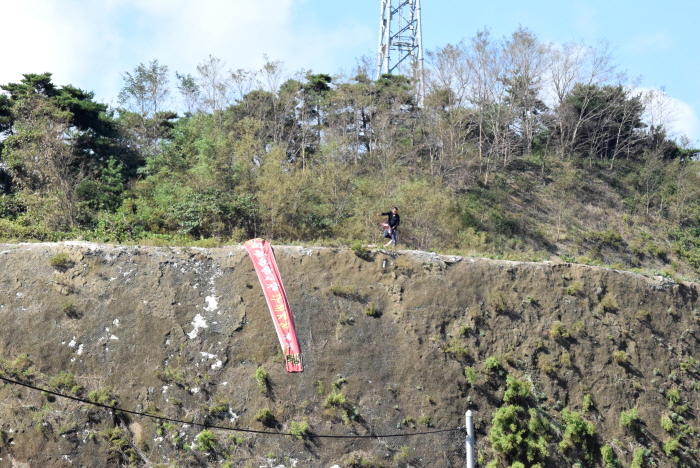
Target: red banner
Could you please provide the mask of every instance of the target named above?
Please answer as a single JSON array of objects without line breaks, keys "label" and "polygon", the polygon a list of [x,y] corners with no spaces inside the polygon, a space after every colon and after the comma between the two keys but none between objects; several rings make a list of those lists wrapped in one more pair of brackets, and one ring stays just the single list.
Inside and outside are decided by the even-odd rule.
[{"label": "red banner", "polygon": [[261,239],[251,239],[244,243],[253,263],[264,293],[275,327],[281,346],[285,355],[286,367],[288,372],[301,372],[303,369],[301,352],[296,336],[293,319],[287,298],[271,247],[268,241]]}]

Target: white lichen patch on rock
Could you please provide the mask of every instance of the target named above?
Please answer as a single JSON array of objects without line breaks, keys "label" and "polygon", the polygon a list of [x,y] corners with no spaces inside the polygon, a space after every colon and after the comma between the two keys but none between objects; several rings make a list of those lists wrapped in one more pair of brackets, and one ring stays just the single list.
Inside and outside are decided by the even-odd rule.
[{"label": "white lichen patch on rock", "polygon": [[208,328],[207,324],[204,318],[201,314],[197,314],[194,318],[192,322],[193,330],[187,334],[190,339],[195,339],[197,336],[200,329],[204,328]]},{"label": "white lichen patch on rock", "polygon": [[220,369],[223,365],[222,361],[215,355],[210,353],[204,352],[200,352],[200,353],[203,357],[202,362],[204,362],[207,360],[216,360],[215,364],[210,365],[211,369],[216,370]]},{"label": "white lichen patch on rock", "polygon": [[214,311],[218,309],[218,300],[216,296],[212,295],[213,296],[206,296],[205,300],[207,304],[204,310],[210,312]]}]

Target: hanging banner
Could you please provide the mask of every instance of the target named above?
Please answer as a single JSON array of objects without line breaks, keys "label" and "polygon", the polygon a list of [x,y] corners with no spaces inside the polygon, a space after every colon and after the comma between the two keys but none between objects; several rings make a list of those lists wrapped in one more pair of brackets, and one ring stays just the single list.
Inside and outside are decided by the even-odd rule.
[{"label": "hanging banner", "polygon": [[295,331],[293,319],[287,298],[271,247],[268,241],[261,239],[251,239],[244,243],[253,263],[264,293],[275,327],[281,346],[285,355],[286,366],[287,372],[299,372],[303,370],[301,353]]}]

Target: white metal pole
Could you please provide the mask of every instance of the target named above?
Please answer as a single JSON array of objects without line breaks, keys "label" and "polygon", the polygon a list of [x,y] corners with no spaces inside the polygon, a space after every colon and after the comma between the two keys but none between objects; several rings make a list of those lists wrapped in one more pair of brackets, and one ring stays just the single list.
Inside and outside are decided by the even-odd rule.
[{"label": "white metal pole", "polygon": [[467,468],[474,468],[474,439],[473,416],[472,411],[468,410],[466,413],[466,430],[467,434],[466,439],[466,446]]}]

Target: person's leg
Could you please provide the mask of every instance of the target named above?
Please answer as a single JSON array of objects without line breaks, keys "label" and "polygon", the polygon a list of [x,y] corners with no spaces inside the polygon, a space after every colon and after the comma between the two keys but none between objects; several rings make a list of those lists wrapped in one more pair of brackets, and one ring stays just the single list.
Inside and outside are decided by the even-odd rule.
[{"label": "person's leg", "polygon": [[392,230],[392,237],[391,241],[395,247],[397,244],[397,232],[394,228],[394,230]]}]

